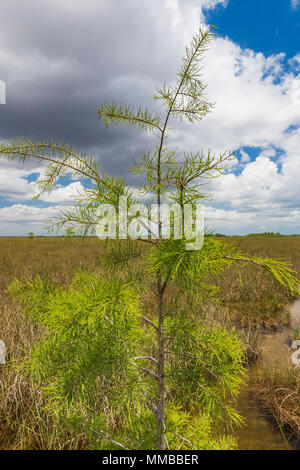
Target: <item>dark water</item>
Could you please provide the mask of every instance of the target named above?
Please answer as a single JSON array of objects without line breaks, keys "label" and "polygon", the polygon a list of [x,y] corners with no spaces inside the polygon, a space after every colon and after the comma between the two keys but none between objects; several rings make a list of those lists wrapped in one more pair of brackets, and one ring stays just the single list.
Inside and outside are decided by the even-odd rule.
[{"label": "dark water", "polygon": [[[238,442],[239,450],[290,450],[300,447],[300,442],[294,443],[289,442],[268,412],[262,408],[254,395],[251,391],[251,387],[247,384],[241,393],[236,407],[240,413],[246,420],[246,426],[235,432]],[[291,360],[292,351],[290,347],[291,343],[291,330],[288,328],[283,328],[273,333],[262,333],[259,340],[259,345],[261,349],[261,356],[255,365],[249,369],[248,376],[248,382],[253,377],[268,373],[272,374],[276,371],[280,371],[281,376],[288,375],[294,367]],[[300,299],[297,299],[290,308],[290,315],[291,325],[294,327],[300,326]]]}]

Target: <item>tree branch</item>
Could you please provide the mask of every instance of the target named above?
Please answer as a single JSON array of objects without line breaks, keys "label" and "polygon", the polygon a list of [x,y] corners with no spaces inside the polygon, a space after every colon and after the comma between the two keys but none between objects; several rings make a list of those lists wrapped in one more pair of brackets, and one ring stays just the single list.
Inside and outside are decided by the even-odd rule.
[{"label": "tree branch", "polygon": [[150,325],[151,325],[157,332],[158,328],[153,322],[143,315],[140,315],[140,316],[146,323]]},{"label": "tree branch", "polygon": [[125,450],[130,450],[122,444],[112,439],[105,435],[104,436],[104,432],[100,430],[101,431],[99,431],[92,429],[90,430],[103,438],[103,439],[107,440],[112,443],[124,449]]},{"label": "tree branch", "polygon": [[150,356],[141,356],[137,357],[134,357],[133,360],[143,360],[143,359],[152,361],[153,362],[157,365],[158,363],[158,361],[154,358]]},{"label": "tree branch", "polygon": [[156,381],[158,381],[158,375],[153,372],[152,371],[148,369],[143,367],[135,366],[137,369],[141,370],[152,377],[155,378]]},{"label": "tree branch", "polygon": [[179,435],[172,431],[168,431],[167,429],[167,433],[168,432],[183,440],[183,441],[187,443],[195,450],[197,450],[195,446],[187,439],[180,435]]},{"label": "tree branch", "polygon": [[139,118],[132,116],[132,117],[124,115],[109,113],[108,113],[104,115],[109,118],[114,119],[127,120],[135,122],[138,122],[157,128],[161,133],[163,130],[159,125],[152,122]]}]

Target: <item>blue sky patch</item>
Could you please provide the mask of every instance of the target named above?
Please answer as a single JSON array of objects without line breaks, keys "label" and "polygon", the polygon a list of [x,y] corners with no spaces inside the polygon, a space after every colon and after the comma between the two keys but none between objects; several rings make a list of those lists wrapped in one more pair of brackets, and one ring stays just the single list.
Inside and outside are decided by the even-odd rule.
[{"label": "blue sky patch", "polygon": [[251,49],[257,52],[261,52],[268,56],[274,54],[285,52],[288,58],[295,56],[299,51],[300,23],[300,5],[296,8],[292,8],[292,2],[287,0],[229,0],[227,7],[219,5],[214,9],[207,10],[205,15],[208,23],[217,25],[219,34],[223,36],[227,36],[232,40],[240,45],[244,49]]}]

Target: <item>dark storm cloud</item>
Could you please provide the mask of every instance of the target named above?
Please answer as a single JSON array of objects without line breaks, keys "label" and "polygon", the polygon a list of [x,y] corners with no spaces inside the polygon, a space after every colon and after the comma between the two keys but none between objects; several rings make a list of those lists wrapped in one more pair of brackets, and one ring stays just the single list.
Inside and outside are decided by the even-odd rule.
[{"label": "dark storm cloud", "polygon": [[22,135],[43,139],[51,137],[69,142],[91,151],[100,159],[106,171],[114,173],[123,171],[136,153],[149,148],[149,138],[131,129],[123,128],[106,130],[102,122],[97,120],[96,106],[107,100],[152,105],[152,95],[156,84],[162,85],[164,80],[172,80],[183,51],[183,39],[175,35],[177,30],[172,23],[175,18],[171,8],[157,0],[98,1],[88,0],[84,2],[48,0],[28,0],[24,2],[13,0],[2,0],[0,22],[0,77],[7,84],[7,105],[0,107],[0,140]]},{"label": "dark storm cloud", "polygon": [[[97,158],[106,172],[113,174],[126,174],[126,168],[140,152],[150,150],[153,140],[149,135],[124,126],[105,129],[103,122],[97,120],[97,106],[106,100],[139,104],[154,108],[152,97],[156,85],[173,82],[186,45],[198,27],[202,7],[213,8],[217,5],[227,6],[225,0],[0,0],[0,80],[5,80],[7,87],[7,105],[0,105],[0,141],[19,135],[44,139],[53,138],[77,145]],[[213,152],[250,147],[263,150],[279,149],[282,161],[260,157],[258,153],[253,161],[237,163],[236,171],[231,169],[212,187],[218,212],[211,212],[220,232],[245,226],[260,209],[262,223],[273,223],[273,214],[280,216],[285,224],[298,227],[299,187],[299,149],[300,135],[295,126],[299,124],[299,72],[287,74],[281,69],[282,55],[267,57],[249,50],[244,50],[228,38],[218,38],[204,62],[203,80],[208,83],[208,98],[218,103],[213,113],[198,126],[171,124],[175,129],[170,135],[170,147],[188,151],[206,150],[210,148]],[[43,216],[43,208],[28,204],[28,199],[34,191],[26,179],[30,173],[40,171],[35,161],[28,161],[24,168],[17,163],[0,159],[0,205],[17,203],[12,211],[10,207],[0,207],[0,234],[23,234],[30,230],[37,231],[30,221],[37,224],[48,215]],[[278,83],[265,74],[272,64],[277,71]],[[14,218],[30,225],[22,231],[12,222]],[[236,64],[243,63],[243,74],[236,75]],[[130,184],[135,185],[136,181],[130,176]],[[293,129],[289,134],[284,133],[287,128]]]}]

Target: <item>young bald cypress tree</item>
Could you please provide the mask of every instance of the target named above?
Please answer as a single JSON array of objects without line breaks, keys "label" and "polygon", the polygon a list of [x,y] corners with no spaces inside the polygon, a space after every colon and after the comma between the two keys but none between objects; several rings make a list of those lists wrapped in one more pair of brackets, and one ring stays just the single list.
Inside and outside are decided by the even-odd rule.
[{"label": "young bald cypress tree", "polygon": [[[47,164],[47,172],[38,182],[39,196],[52,191],[61,176],[71,173],[82,182],[83,190],[76,197],[76,205],[63,209],[58,217],[48,222],[50,227],[60,229],[65,225],[84,235],[95,234],[99,218],[99,207],[104,203],[119,209],[120,197],[125,197],[128,211],[144,200],[145,192],[156,202],[158,211],[155,233],[149,226],[137,243],[116,246],[109,254],[110,266],[128,263],[142,254],[136,244],[149,245],[143,273],[154,293],[156,308],[151,317],[146,316],[137,292],[128,280],[100,280],[85,274],[76,277],[70,288],[62,290],[39,279],[25,283],[15,282],[11,287],[13,294],[21,298],[26,310],[38,322],[46,326],[50,333],[33,352],[30,364],[31,371],[41,380],[51,403],[74,424],[76,416],[85,430],[114,448],[219,448],[221,442],[210,436],[209,416],[225,416],[232,422],[240,422],[240,417],[224,398],[227,393],[236,396],[243,377],[242,347],[234,332],[204,325],[187,308],[166,304],[166,294],[171,286],[178,296],[189,291],[196,301],[203,291],[215,296],[215,288],[204,282],[209,274],[217,275],[233,263],[251,263],[265,270],[293,292],[297,292],[298,281],[288,266],[279,260],[248,257],[207,233],[202,250],[186,250],[186,238],[175,239],[173,231],[169,239],[165,239],[161,213],[164,202],[177,203],[183,211],[186,204],[196,204],[211,197],[203,192],[203,185],[223,173],[233,153],[227,151],[219,155],[202,152],[178,152],[166,146],[171,118],[196,124],[212,111],[214,105],[205,97],[205,86],[200,77],[200,62],[214,36],[213,30],[209,28],[197,32],[187,48],[174,85],[166,85],[157,89],[154,99],[162,104],[161,113],[125,104],[105,103],[98,108],[98,115],[107,125],[128,124],[152,134],[154,141],[153,151],[142,154],[132,170],[143,180],[138,194],[122,178],[105,175],[96,161],[84,152],[64,143],[17,138],[0,145],[0,157],[21,160],[36,159]],[[91,396],[101,391],[94,413],[89,414]],[[85,421],[78,418],[79,408],[87,412]],[[110,422],[104,418],[106,413],[113,417]],[[69,412],[63,411],[67,400]],[[131,282],[136,274],[130,271]],[[119,228],[125,222],[119,218]]]}]

